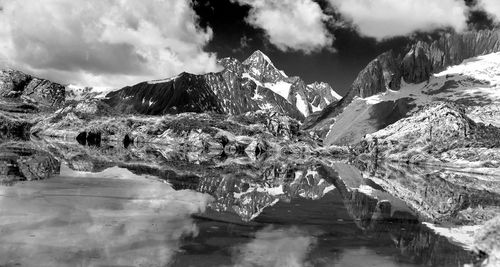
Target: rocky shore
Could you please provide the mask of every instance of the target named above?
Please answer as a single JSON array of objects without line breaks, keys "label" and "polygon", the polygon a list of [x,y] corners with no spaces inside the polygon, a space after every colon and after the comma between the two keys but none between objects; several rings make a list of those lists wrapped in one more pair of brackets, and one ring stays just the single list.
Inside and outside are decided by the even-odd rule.
[{"label": "rocky shore", "polygon": [[476,123],[469,118],[461,107],[450,103],[441,102],[427,106],[412,116],[398,121],[381,130],[366,136],[364,140],[357,145],[356,149],[359,157],[374,160],[381,160],[405,163],[454,167],[478,173],[499,173],[500,169],[500,128],[482,123]]}]

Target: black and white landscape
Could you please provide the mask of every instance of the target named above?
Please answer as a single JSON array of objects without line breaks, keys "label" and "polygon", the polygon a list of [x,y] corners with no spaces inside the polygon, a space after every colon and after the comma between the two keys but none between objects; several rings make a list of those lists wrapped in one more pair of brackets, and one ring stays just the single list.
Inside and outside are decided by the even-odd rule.
[{"label": "black and white landscape", "polygon": [[140,1],[0,0],[0,266],[500,266],[500,14],[500,5],[494,0],[281,0],[176,0]]}]

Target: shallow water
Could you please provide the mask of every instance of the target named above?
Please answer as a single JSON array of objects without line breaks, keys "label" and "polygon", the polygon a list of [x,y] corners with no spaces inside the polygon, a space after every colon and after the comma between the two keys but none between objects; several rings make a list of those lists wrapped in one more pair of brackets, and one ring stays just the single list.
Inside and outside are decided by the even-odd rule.
[{"label": "shallow water", "polygon": [[327,172],[335,177],[327,177],[311,163],[304,161],[269,166],[250,164],[243,160],[219,163],[215,166],[198,161],[177,161],[175,171],[165,158],[155,155],[164,163],[157,165],[153,159],[139,163],[134,159],[125,164],[99,162],[100,170],[94,172],[73,170],[84,167],[81,158],[63,163],[59,172],[48,179],[36,181],[22,181],[0,186],[0,266],[460,266],[466,263],[477,263],[478,259],[475,255],[425,227],[418,216],[402,201],[388,194],[376,185],[361,177],[356,168],[344,163],[332,163]]}]

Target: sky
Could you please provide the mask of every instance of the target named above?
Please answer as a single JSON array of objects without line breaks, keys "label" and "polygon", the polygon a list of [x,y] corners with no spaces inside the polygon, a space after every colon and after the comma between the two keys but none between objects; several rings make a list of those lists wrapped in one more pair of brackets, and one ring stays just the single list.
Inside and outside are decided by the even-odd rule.
[{"label": "sky", "polygon": [[222,70],[216,60],[225,57],[234,57],[242,61],[258,49],[268,55],[277,67],[283,70],[290,76],[299,76],[308,83],[315,81],[329,82],[338,93],[344,94],[360,70],[377,55],[391,49],[400,51],[417,39],[432,40],[447,32],[458,32],[496,27],[500,21],[500,1],[496,0],[146,0],[92,0],[84,1],[62,0],[0,0],[0,66],[18,69],[37,76],[65,84],[87,86],[119,88],[143,81],[170,77],[184,71],[200,74]]}]

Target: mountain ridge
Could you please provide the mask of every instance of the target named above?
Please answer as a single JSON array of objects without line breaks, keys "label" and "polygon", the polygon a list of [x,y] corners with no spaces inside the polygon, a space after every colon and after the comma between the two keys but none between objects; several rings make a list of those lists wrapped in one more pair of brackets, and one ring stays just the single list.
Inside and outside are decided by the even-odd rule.
[{"label": "mountain ridge", "polygon": [[[327,105],[338,100],[339,96],[327,83],[314,83],[308,86],[300,77],[289,77],[282,71],[276,68],[267,55],[258,50],[242,62],[233,58],[221,58],[218,63],[225,68],[220,72],[198,75],[183,73],[175,77],[141,83],[112,92],[106,95],[108,99],[104,101],[123,112],[134,112],[150,115],[173,114],[186,111],[199,112],[205,111],[199,104],[194,104],[201,95],[206,94],[211,95],[210,90],[214,95],[210,96],[208,102],[214,106],[206,110],[222,113],[237,114],[264,109],[283,113],[302,121],[307,115],[320,110]],[[195,82],[191,85],[188,80],[175,86],[167,85],[163,86],[170,87],[172,91],[180,90],[179,94],[188,99],[186,103],[180,103],[181,107],[174,108],[172,103],[167,110],[155,107],[155,103],[164,103],[164,100],[156,99],[165,95],[160,88],[158,98],[152,94],[155,88],[159,88],[161,84],[175,83],[175,81],[186,75],[190,75]],[[150,99],[138,99],[131,93],[138,88],[148,90]],[[192,86],[203,88],[201,93],[189,90]],[[182,106],[186,104],[193,107]],[[207,97],[202,99],[207,102]]]},{"label": "mountain ridge", "polygon": [[[444,70],[450,66],[456,65],[467,59],[482,55],[500,51],[500,30],[481,30],[483,31],[447,34],[432,42],[418,41],[401,54],[390,51],[383,53],[370,62],[358,75],[348,92],[341,101],[329,105],[320,112],[309,116],[303,124],[303,130],[312,131],[326,139],[330,129],[336,125],[341,128],[350,127],[345,125],[337,125],[338,118],[357,99],[365,99],[388,92],[398,92],[401,88],[410,84],[417,84],[431,81],[434,74]],[[394,102],[391,107],[385,107],[386,111],[378,116],[391,116],[391,112],[396,109],[411,109],[408,105],[409,103]],[[368,134],[380,129],[380,127],[376,127],[363,133]],[[407,111],[397,115],[397,119],[407,116]],[[344,145],[355,143],[361,139],[357,138]],[[325,144],[333,144],[335,140],[326,140]],[[367,107],[360,107],[363,111]],[[375,109],[368,112],[377,112]]]}]

